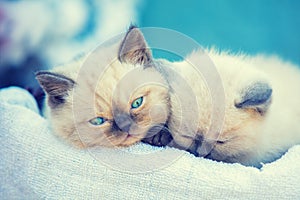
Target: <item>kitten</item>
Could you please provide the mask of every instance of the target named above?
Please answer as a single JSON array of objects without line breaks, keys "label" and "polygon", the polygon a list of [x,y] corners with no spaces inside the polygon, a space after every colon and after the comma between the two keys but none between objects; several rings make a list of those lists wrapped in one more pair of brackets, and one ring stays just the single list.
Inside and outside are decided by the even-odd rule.
[{"label": "kitten", "polygon": [[[171,66],[176,72],[180,73],[191,86],[196,97],[199,115],[195,132],[191,132],[191,127],[185,128],[192,125],[192,120],[188,119],[183,119],[183,128],[178,128],[178,117],[181,109],[177,99],[183,93],[180,91],[170,92],[171,108],[171,114],[169,118],[168,125],[175,142],[170,146],[175,146],[187,149],[198,155],[215,160],[233,163],[234,162],[259,167],[262,163],[271,162],[278,158],[291,147],[296,144],[300,144],[300,92],[300,70],[294,65],[288,62],[284,62],[276,57],[233,55],[226,53],[219,53],[212,50],[207,53],[213,62],[214,62],[222,82],[224,90],[224,101],[221,100],[214,105],[210,93],[214,88],[207,88],[205,77],[198,76],[197,73],[190,63],[198,65],[203,65],[198,61],[203,52],[195,52],[188,56],[185,61],[172,63]],[[213,112],[221,115],[222,111],[213,108],[217,103],[221,104],[220,108],[224,111],[223,121],[212,121]],[[215,127],[222,127],[219,133],[210,132],[219,129]]]},{"label": "kitten", "polygon": [[146,137],[147,133],[164,124],[167,119],[169,111],[169,98],[167,85],[163,77],[153,68],[152,56],[140,31],[132,26],[128,31],[123,39],[118,38],[104,45],[88,56],[84,57],[73,63],[55,68],[51,71],[40,71],[36,73],[36,77],[46,94],[46,102],[45,115],[49,119],[52,128],[55,133],[75,146],[81,148],[96,146],[114,147],[131,145]]}]

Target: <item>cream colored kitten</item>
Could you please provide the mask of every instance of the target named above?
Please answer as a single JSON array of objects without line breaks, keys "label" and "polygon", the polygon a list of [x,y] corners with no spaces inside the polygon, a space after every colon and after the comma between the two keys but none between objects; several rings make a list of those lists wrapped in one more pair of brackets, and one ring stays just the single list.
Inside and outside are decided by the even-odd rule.
[{"label": "cream colored kitten", "polygon": [[[215,51],[209,51],[208,55],[214,63],[221,78],[224,89],[224,101],[216,99],[216,102],[223,106],[224,114],[224,121],[212,121],[212,112],[218,113],[223,117],[222,110],[217,110],[213,108],[213,101],[210,94],[214,88],[207,87],[207,80],[210,77],[201,77],[190,63],[201,66],[204,63],[199,62],[203,52],[194,52],[182,62],[178,62],[170,64],[173,69],[180,74],[188,82],[197,98],[198,116],[197,128],[194,133],[185,128],[194,120],[190,119],[183,119],[183,128],[178,128],[178,125],[181,108],[177,99],[181,95],[181,91],[171,92],[171,114],[169,120],[168,125],[176,143],[172,146],[188,149],[196,154],[219,161],[230,162],[237,162],[247,165],[258,166],[262,163],[270,162],[278,158],[292,146],[300,143],[300,70],[295,65],[281,60],[276,57],[257,56],[253,57],[242,55],[232,55],[228,53],[219,53]],[[211,132],[209,130],[219,130],[215,127],[222,127],[219,133]]]},{"label": "cream colored kitten", "polygon": [[123,146],[131,145],[145,137],[148,132],[164,124],[167,119],[169,111],[169,105],[168,88],[163,77],[150,65],[153,65],[151,52],[147,49],[147,45],[144,40],[143,36],[137,28],[131,27],[123,39],[116,39],[117,41],[103,45],[91,54],[71,64],[58,67],[50,71],[41,71],[36,74],[37,79],[46,93],[46,115],[51,123],[52,128],[55,133],[72,144],[78,147],[104,146],[108,147]]}]

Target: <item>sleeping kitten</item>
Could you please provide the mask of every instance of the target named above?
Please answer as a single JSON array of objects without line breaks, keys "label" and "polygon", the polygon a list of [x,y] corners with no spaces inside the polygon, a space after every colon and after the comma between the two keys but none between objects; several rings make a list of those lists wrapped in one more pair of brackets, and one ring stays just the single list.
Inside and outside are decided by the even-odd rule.
[{"label": "sleeping kitten", "polygon": [[162,76],[151,66],[153,65],[151,52],[147,49],[147,45],[144,41],[143,36],[138,29],[131,27],[123,39],[114,39],[118,41],[103,45],[90,55],[82,58],[76,62],[55,68],[51,71],[39,71],[35,76],[46,93],[46,105],[45,112],[47,117],[51,123],[52,128],[55,133],[77,147],[83,148],[87,147],[98,146],[112,147],[119,146],[126,146],[134,144],[144,138],[148,132],[164,124],[167,119],[169,111],[169,105],[168,88],[166,83]]},{"label": "sleeping kitten", "polygon": [[[190,129],[177,129],[178,118],[180,109],[176,95],[181,95],[180,91],[170,92],[171,106],[171,116],[170,114],[168,125],[176,143],[172,145],[188,149],[197,155],[204,156],[214,160],[228,162],[232,163],[237,162],[247,165],[260,167],[262,163],[270,162],[278,158],[291,147],[296,144],[300,144],[300,71],[295,65],[282,61],[276,57],[266,57],[262,56],[248,57],[244,55],[233,55],[226,53],[218,53],[215,51],[209,51],[208,55],[214,62],[223,84],[225,99],[218,102],[223,105],[224,113],[224,121],[212,121],[212,113],[221,114],[220,110],[215,109],[211,98],[209,89],[214,89],[207,87],[205,78],[198,77],[196,70],[188,63],[200,65],[199,60],[200,52],[194,52],[182,62],[171,63],[172,68],[183,76],[186,81],[192,86],[193,91],[197,98],[197,103],[199,114],[199,119],[196,132],[190,132]],[[222,127],[219,133],[212,132],[209,130],[217,130],[216,126]],[[191,121],[187,122],[183,120],[188,125]]]}]

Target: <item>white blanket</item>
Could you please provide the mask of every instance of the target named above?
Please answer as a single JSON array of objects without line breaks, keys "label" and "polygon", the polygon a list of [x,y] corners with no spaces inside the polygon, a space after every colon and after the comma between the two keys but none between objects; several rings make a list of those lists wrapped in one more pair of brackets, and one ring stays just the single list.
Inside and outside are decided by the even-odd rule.
[{"label": "white blanket", "polygon": [[117,149],[107,149],[101,148],[89,150],[79,150],[72,148],[56,137],[49,130],[47,121],[39,115],[34,99],[29,93],[19,88],[7,88],[0,91],[0,199],[144,199],[300,199],[300,145],[293,147],[280,159],[270,164],[266,164],[260,169],[243,166],[239,164],[229,164],[198,158],[186,152],[170,148],[159,148],[144,144],[138,144],[129,148]]}]

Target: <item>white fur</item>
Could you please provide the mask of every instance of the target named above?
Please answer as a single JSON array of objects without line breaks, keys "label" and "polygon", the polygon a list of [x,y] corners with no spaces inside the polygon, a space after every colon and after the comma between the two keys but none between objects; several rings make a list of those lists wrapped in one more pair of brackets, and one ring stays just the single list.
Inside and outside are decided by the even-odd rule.
[{"label": "white fur", "polygon": [[[215,112],[212,107],[212,95],[214,88],[208,88],[207,82],[210,77],[202,76],[189,64],[205,66],[205,55],[200,51],[192,53],[185,61],[171,64],[173,68],[177,72],[184,78],[191,87],[197,99],[199,113],[197,134],[202,136],[206,139],[213,139],[221,141],[228,141],[224,144],[216,144],[212,152],[218,152],[213,159],[229,162],[239,162],[246,165],[251,165],[258,166],[262,162],[270,162],[278,158],[292,146],[300,143],[300,72],[299,68],[291,63],[283,61],[277,57],[268,57],[261,55],[251,57],[241,54],[235,55],[225,52],[220,53],[212,49],[208,53],[209,57],[215,65],[223,84],[225,96],[225,102],[218,102],[224,105],[225,113],[222,130],[218,138],[215,138],[208,133],[210,128],[216,126],[211,120],[211,112]],[[248,85],[257,81],[263,81],[269,83],[273,89],[271,105],[265,114],[261,114],[250,109],[239,109],[234,106],[234,102],[240,98],[240,90]],[[177,143],[181,146],[186,148],[190,145],[195,136],[184,129],[179,129],[176,127],[180,121],[181,110],[174,94],[171,93],[171,99],[172,111],[169,123],[169,126]],[[188,123],[192,124],[192,119],[187,119]],[[191,113],[196,111],[191,108]],[[222,111],[216,111],[221,115]],[[202,55],[203,59],[199,59]]]}]

